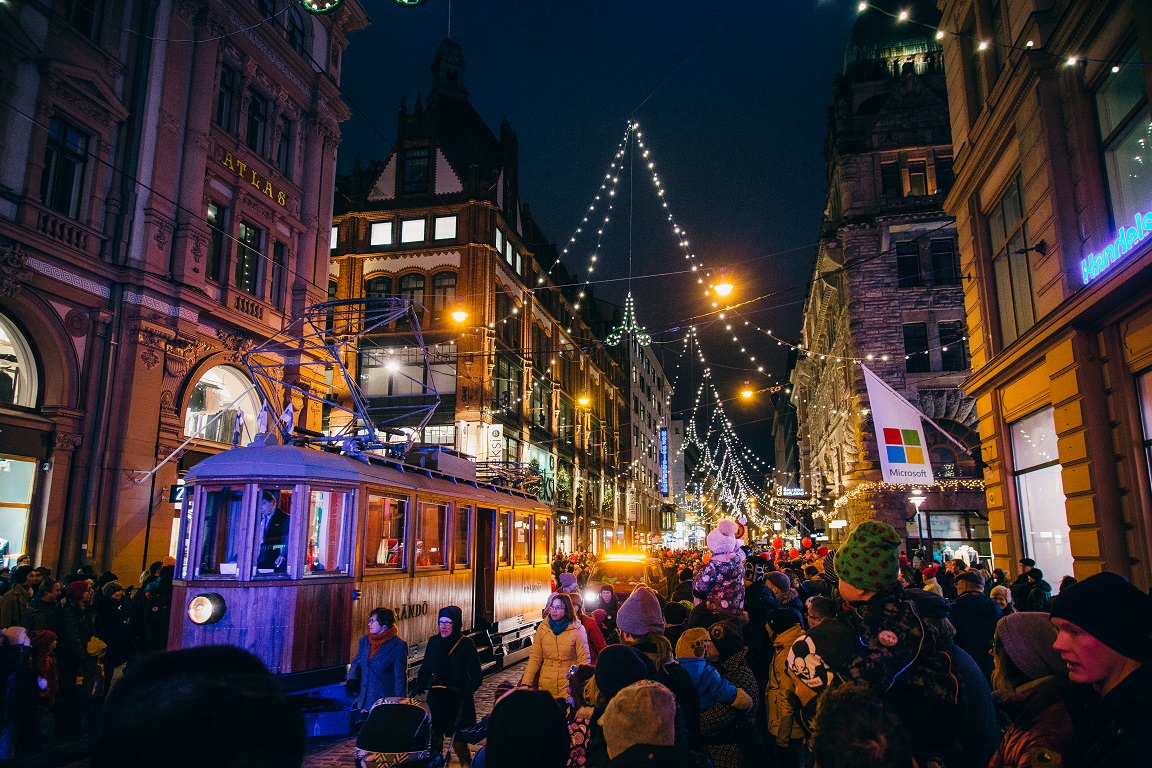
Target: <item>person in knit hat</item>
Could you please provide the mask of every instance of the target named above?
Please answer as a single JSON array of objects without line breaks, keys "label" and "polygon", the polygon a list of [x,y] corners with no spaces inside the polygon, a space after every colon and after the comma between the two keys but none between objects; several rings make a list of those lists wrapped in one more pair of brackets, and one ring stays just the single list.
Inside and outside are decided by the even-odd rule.
[{"label": "person in knit hat", "polygon": [[1058,633],[1045,612],[1021,612],[1006,616],[998,622],[993,647],[994,669],[992,678],[995,697],[1010,722],[989,764],[989,768],[1013,768],[1038,764],[1042,756],[1052,765],[1066,764],[1072,750],[1074,729],[1066,697],[1067,668],[1058,652],[1052,647]]},{"label": "person in knit hat", "polygon": [[922,572],[923,586],[924,591],[943,597],[943,589],[937,579],[939,568],[938,564],[933,563],[923,568]]},{"label": "person in knit hat", "polygon": [[788,667],[805,685],[796,688],[807,711],[802,718],[810,723],[815,697],[843,682],[865,683],[904,724],[913,739],[919,761],[949,758],[962,751],[958,682],[949,656],[937,646],[935,634],[929,633],[897,578],[900,537],[891,526],[874,520],[859,523],[835,555],[834,567],[839,579],[839,594],[847,608],[799,637],[789,649]]},{"label": "person in knit hat", "polygon": [[745,556],[739,545],[735,535],[739,528],[735,521],[726,518],[719,521],[706,538],[711,555],[711,559],[693,582],[693,596],[700,602],[706,604],[711,611],[729,616],[739,616],[743,613],[744,595],[744,564]]},{"label": "person in knit hat", "polygon": [[1066,664],[1070,681],[1091,688],[1100,699],[1077,729],[1084,735],[1077,747],[1073,765],[1090,767],[1144,764],[1147,759],[1147,739],[1152,730],[1152,667],[1147,664],[1152,646],[1152,598],[1119,575],[1103,571],[1070,586],[1051,602],[1051,620],[1057,631],[1054,646]]},{"label": "person in knit hat", "polygon": [[662,634],[665,626],[662,609],[659,599],[655,592],[646,586],[640,585],[634,590],[620,607],[616,616],[616,626],[622,632],[633,637],[639,637],[653,632]]},{"label": "person in knit hat", "polygon": [[633,684],[623,689],[609,702],[600,720],[611,768],[630,768],[634,766],[666,766],[670,768],[698,768],[708,763],[699,755],[676,745],[676,701],[671,691],[659,683],[645,680]]},{"label": "person in knit hat", "polygon": [[[414,695],[428,691],[428,705],[431,717],[433,753],[441,750],[445,736],[476,725],[474,694],[482,682],[482,676],[478,653],[472,639],[462,634],[462,611],[458,606],[450,605],[439,610],[438,617],[438,633],[428,639],[424,658],[412,691]],[[452,747],[463,764],[471,763],[471,753],[467,743],[454,737]]]},{"label": "person in knit hat", "polygon": [[564,768],[567,764],[570,752],[567,724],[563,712],[549,692],[520,689],[507,693],[496,702],[489,717],[485,750],[485,763],[493,768]]},{"label": "person in knit hat", "polygon": [[699,695],[701,712],[718,703],[727,704],[741,710],[750,709],[753,703],[749,695],[728,681],[723,679],[717,670],[708,662],[719,660],[719,654],[711,639],[709,631],[702,628],[690,628],[681,635],[676,648],[676,662],[687,671]]}]

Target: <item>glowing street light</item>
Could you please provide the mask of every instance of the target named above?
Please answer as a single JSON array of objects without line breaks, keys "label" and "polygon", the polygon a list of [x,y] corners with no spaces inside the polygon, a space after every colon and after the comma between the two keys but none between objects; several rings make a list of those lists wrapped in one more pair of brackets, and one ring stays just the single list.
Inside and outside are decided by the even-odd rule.
[{"label": "glowing street light", "polygon": [[586,394],[581,394],[578,398],[578,402],[580,406],[587,406],[590,402],[590,397]]},{"label": "glowing street light", "polygon": [[462,323],[469,317],[468,313],[462,306],[458,306],[451,314],[451,316],[455,322]]},{"label": "glowing street light", "polygon": [[740,392],[740,396],[745,399],[750,399],[754,396],[754,391],[748,381],[745,381],[743,386]]},{"label": "glowing street light", "polygon": [[721,271],[720,277],[717,283],[712,286],[713,291],[720,297],[726,297],[732,292],[734,287],[726,278],[725,272]]}]

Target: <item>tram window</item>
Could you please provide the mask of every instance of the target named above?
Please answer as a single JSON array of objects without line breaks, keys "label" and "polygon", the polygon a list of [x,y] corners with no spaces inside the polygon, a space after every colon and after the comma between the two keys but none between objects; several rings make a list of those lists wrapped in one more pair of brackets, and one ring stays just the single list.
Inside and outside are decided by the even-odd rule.
[{"label": "tram window", "polygon": [[406,500],[381,496],[369,495],[365,542],[365,567],[373,569],[402,570],[407,568],[406,539],[406,513],[407,505]]},{"label": "tram window", "polygon": [[292,491],[284,489],[261,488],[258,494],[255,536],[255,565],[254,572],[256,576],[287,575],[289,570],[288,547]]},{"label": "tram window", "polygon": [[415,534],[416,538],[415,546],[416,566],[422,568],[447,568],[445,552],[447,537],[447,522],[448,504],[422,502],[419,506],[419,513],[416,520]]},{"label": "tram window", "polygon": [[551,548],[550,537],[550,519],[542,515],[537,515],[534,518],[534,562],[538,564],[546,564],[550,563],[550,552]]},{"label": "tram window", "polygon": [[313,490],[310,495],[305,565],[305,575],[328,575],[348,572],[348,535],[347,531],[348,511],[353,497],[352,493],[320,491]]},{"label": "tram window", "polygon": [[498,565],[511,565],[511,550],[509,540],[509,530],[511,523],[511,513],[507,512],[501,512],[498,516],[498,530],[497,535],[498,539],[497,556]]},{"label": "tram window", "polygon": [[472,506],[457,506],[454,547],[454,563],[457,568],[466,568],[470,566],[471,539],[470,534],[471,530]]},{"label": "tram window", "polygon": [[226,487],[219,490],[208,491],[205,495],[203,525],[201,529],[199,576],[238,576],[238,559],[242,538],[240,521],[242,514],[243,489]]},{"label": "tram window", "polygon": [[531,546],[531,524],[532,516],[528,514],[516,514],[515,519],[513,542],[513,561],[515,565],[530,564]]}]

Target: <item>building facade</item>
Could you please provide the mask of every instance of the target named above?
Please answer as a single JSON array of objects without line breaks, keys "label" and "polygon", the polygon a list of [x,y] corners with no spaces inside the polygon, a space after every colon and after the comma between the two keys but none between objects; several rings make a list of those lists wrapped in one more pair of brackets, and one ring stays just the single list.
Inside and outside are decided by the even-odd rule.
[{"label": "building facade", "polygon": [[[127,584],[149,563],[172,553],[179,514],[179,477],[194,461],[251,437],[259,404],[238,359],[253,345],[282,331],[292,313],[324,298],[338,123],[350,116],[339,93],[340,62],[350,34],[369,23],[357,2],[347,2],[333,15],[313,16],[280,0],[7,3],[0,7],[0,356],[0,536],[9,558],[28,552],[35,562],[65,572],[85,561],[117,572]],[[297,404],[305,423],[319,423],[318,410]]]},{"label": "building facade", "polygon": [[1152,138],[1149,102],[1152,90],[1152,21],[1143,2],[1050,3],[1022,0],[941,2],[956,178],[945,207],[956,218],[965,288],[973,374],[964,387],[977,402],[993,548],[1002,565],[1013,567],[1021,556],[1034,558],[1053,584],[1066,573],[1081,578],[1104,569],[1127,576],[1144,589],[1152,583],[1152,494],[1149,487],[1149,448],[1152,444],[1152,177],[1146,172],[1148,145]]},{"label": "building facade", "polygon": [[423,342],[434,358],[428,373],[387,363],[413,344],[411,329],[393,326],[379,334],[377,351],[353,361],[369,401],[402,396],[415,378],[435,385],[440,403],[420,435],[416,418],[399,425],[398,438],[446,445],[477,458],[482,475],[517,483],[530,475],[541,499],[554,508],[552,545],[567,552],[612,546],[625,519],[627,478],[620,473],[627,389],[621,367],[591,332],[588,315],[595,302],[575,285],[519,197],[517,137],[506,120],[495,135],[468,101],[463,52],[456,42],[445,39],[434,56],[432,90],[410,110],[401,105],[396,144],[385,160],[343,178],[332,231],[330,295],[337,298],[393,297],[410,302],[421,315]]},{"label": "building facade", "polygon": [[792,512],[813,518],[788,521],[801,534],[824,531],[834,546],[860,521],[876,519],[891,524],[907,539],[907,548],[945,559],[962,546],[972,546],[986,560],[992,553],[976,459],[958,448],[936,429],[924,428],[936,483],[921,490],[927,497],[918,515],[910,502],[911,486],[881,482],[878,448],[861,366],[865,365],[970,450],[978,448],[974,403],[958,387],[968,376],[964,303],[953,220],[943,210],[943,199],[952,183],[952,151],[941,51],[932,25],[939,16],[931,2],[914,3],[913,17],[929,26],[901,24],[896,7],[865,10],[856,22],[846,54],[844,74],[836,80],[826,148],[829,195],[819,248],[804,311],[802,341],[790,380],[799,438],[799,476],[810,505]]}]

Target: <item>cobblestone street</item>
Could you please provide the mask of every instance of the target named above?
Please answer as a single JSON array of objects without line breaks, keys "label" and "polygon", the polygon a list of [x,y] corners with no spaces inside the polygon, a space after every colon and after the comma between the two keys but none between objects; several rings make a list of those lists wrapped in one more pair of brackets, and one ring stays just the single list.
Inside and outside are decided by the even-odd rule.
[{"label": "cobblestone street", "polygon": [[[353,765],[355,736],[334,742],[327,740],[313,748],[303,761],[304,768],[348,768]],[[503,681],[517,683],[522,675],[524,662],[522,661],[497,673],[485,677],[480,688],[474,696],[478,718],[486,716],[493,706],[496,688]],[[451,760],[453,764],[457,763],[457,757],[453,754]],[[481,745],[473,745],[472,752],[478,750]]]}]

